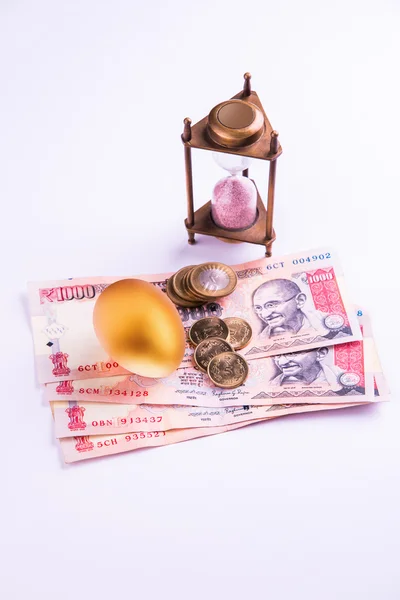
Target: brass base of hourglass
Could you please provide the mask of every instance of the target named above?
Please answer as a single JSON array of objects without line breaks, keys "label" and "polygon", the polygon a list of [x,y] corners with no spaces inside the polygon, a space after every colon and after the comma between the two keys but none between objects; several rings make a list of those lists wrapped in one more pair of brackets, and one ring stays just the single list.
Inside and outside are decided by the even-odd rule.
[{"label": "brass base of hourglass", "polygon": [[231,244],[241,244],[245,242],[238,240],[236,240],[226,239],[219,237],[215,238],[223,242]]}]

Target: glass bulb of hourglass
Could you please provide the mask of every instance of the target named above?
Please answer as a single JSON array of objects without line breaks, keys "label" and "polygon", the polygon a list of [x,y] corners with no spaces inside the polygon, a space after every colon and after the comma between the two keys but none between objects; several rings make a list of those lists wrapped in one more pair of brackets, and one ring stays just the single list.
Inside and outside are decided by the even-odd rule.
[{"label": "glass bulb of hourglass", "polygon": [[213,153],[213,156],[218,165],[232,174],[223,178],[218,181],[214,187],[212,196],[211,207],[211,215],[216,225],[224,229],[232,231],[246,229],[252,226],[255,222],[257,218],[257,191],[253,182],[249,179],[241,174],[243,170],[247,169],[251,161],[249,158],[241,156],[222,153]]},{"label": "glass bulb of hourglass", "polygon": [[250,158],[238,155],[234,155],[225,153],[213,152],[213,157],[216,163],[222,168],[228,171],[233,175],[242,171],[248,168],[251,162]]}]

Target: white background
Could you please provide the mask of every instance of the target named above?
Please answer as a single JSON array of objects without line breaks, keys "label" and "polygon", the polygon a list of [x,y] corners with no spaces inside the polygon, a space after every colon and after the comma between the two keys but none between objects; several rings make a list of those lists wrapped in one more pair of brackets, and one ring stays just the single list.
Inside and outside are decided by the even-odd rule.
[{"label": "white background", "polygon": [[[399,294],[399,50],[400,6],[396,0],[323,2],[207,0],[201,2],[117,0],[46,1],[0,0],[0,30],[1,363],[1,545],[0,590],[4,599],[225,598],[399,600],[400,450],[398,382]],[[262,247],[226,244],[203,236],[195,247],[188,247],[183,223],[186,208],[183,153],[180,137],[183,118],[202,119],[214,105],[240,91],[244,71],[252,72],[252,82],[284,147],[277,171],[274,256],[328,244],[340,253],[351,297],[370,312],[380,356],[392,393],[392,403],[323,414],[296,416],[178,445],[64,466],[53,433],[52,419],[36,381],[26,298],[26,281],[77,276],[158,273],[210,259],[232,264],[263,256]],[[217,177],[222,175],[209,156],[196,159],[196,207],[207,201]]]}]

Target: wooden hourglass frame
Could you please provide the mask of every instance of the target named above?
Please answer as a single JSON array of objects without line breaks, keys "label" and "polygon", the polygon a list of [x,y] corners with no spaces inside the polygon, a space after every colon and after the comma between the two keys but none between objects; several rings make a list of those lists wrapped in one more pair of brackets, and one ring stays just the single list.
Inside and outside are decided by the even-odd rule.
[{"label": "wooden hourglass frame", "polygon": [[[184,145],[187,203],[187,217],[185,221],[189,244],[195,244],[195,234],[211,235],[229,241],[246,242],[265,246],[267,256],[271,256],[272,245],[276,237],[273,227],[273,214],[277,157],[282,153],[277,131],[273,130],[256,92],[252,91],[250,81],[251,77],[250,73],[245,73],[243,90],[229,100],[221,103],[212,109],[210,114],[192,126],[190,118],[184,118],[184,129],[181,138]],[[268,161],[269,167],[267,210],[257,189],[257,219],[252,226],[243,230],[232,231],[217,226],[211,216],[211,200],[194,212],[193,180],[191,152],[192,148],[238,155]],[[248,178],[248,168],[241,173]]]}]

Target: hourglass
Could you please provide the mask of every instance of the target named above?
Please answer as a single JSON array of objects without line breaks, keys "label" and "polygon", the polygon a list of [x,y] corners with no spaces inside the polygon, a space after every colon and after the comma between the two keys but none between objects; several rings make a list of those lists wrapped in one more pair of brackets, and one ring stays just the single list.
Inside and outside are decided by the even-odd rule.
[{"label": "hourglass", "polygon": [[[189,118],[184,119],[184,130],[182,136],[185,154],[186,187],[188,216],[185,221],[189,244],[195,243],[195,234],[211,235],[226,241],[247,242],[265,246],[267,256],[271,255],[272,244],[275,239],[273,224],[274,193],[277,159],[283,151],[278,140],[278,134],[271,126],[256,92],[252,91],[250,85],[251,74],[245,73],[243,90],[232,98],[215,106],[206,117],[192,126]],[[218,180],[211,192],[211,200],[194,212],[194,202],[191,152],[192,148],[212,151],[215,162],[230,174]],[[269,171],[267,205],[266,209],[255,182],[249,178],[249,167],[252,159],[261,159],[269,162]]]}]

